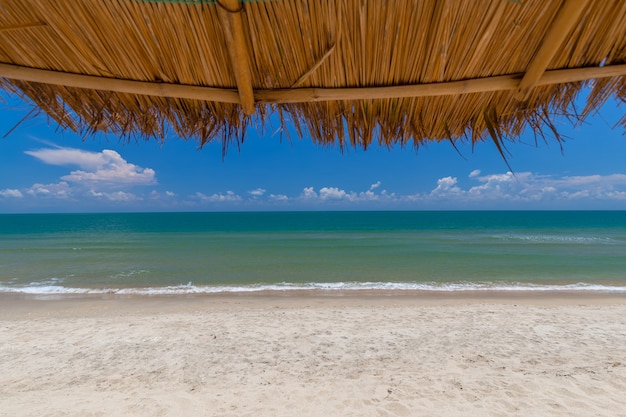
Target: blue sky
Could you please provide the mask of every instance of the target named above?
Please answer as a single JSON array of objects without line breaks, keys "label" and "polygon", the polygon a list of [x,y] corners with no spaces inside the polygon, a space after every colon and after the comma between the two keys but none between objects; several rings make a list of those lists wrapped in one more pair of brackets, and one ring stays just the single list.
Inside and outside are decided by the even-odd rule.
[{"label": "blue sky", "polygon": [[556,119],[560,132],[567,137],[562,149],[556,141],[541,142],[536,146],[531,132],[527,132],[514,143],[507,143],[508,161],[515,172],[513,176],[491,140],[474,145],[458,143],[461,155],[448,143],[432,143],[415,150],[411,147],[352,149],[342,152],[336,147],[316,147],[307,136],[301,139],[292,134],[291,142],[269,126],[262,133],[250,128],[240,149],[231,148],[223,161],[221,145],[217,142],[199,149],[197,143],[172,136],[163,143],[155,139],[128,143],[112,135],[100,134],[87,138],[60,129],[43,115],[27,120],[11,130],[31,109],[29,105],[3,92],[0,101],[0,213],[146,211],[331,210],[576,209],[626,209],[626,138],[623,127],[615,126],[625,111],[612,100],[582,125],[574,127],[567,121]]}]

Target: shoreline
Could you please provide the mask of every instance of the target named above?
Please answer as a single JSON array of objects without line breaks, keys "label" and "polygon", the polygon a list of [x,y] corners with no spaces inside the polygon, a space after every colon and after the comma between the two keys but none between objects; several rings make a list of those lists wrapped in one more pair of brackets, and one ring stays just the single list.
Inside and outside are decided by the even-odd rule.
[{"label": "shoreline", "polygon": [[307,417],[379,415],[402,417],[412,415],[455,417],[516,415],[551,416],[626,416],[626,297],[617,294],[512,292],[442,293],[352,292],[343,295],[266,293],[250,294],[129,296],[125,295],[84,295],[52,299],[0,293],[0,416],[78,416],[91,415],[176,416],[185,415],[223,417],[270,415],[280,417],[299,415]]},{"label": "shoreline", "polygon": [[202,311],[219,311],[231,309],[280,308],[290,309],[305,308],[346,308],[362,306],[376,307],[395,306],[419,306],[500,305],[552,306],[607,305],[617,304],[626,306],[626,295],[622,294],[579,291],[461,291],[457,292],[360,290],[342,291],[308,291],[269,291],[249,293],[191,294],[146,295],[88,294],[37,295],[14,293],[0,293],[0,319],[12,319],[40,317],[55,315],[99,315],[114,311],[118,314],[184,313]]},{"label": "shoreline", "polygon": [[449,282],[324,282],[257,284],[234,284],[194,285],[190,283],[185,285],[127,287],[66,287],[57,285],[41,286],[0,286],[0,294],[11,294],[47,298],[59,298],[87,296],[175,296],[179,295],[216,296],[232,294],[236,295],[247,294],[254,295],[281,294],[285,296],[308,294],[330,296],[336,295],[383,294],[399,295],[406,294],[430,294],[513,293],[545,293],[550,294],[589,293],[626,295],[626,286],[623,281],[583,282],[514,282],[496,281],[492,282],[453,281]]},{"label": "shoreline", "polygon": [[626,304],[626,294],[622,293],[578,290],[574,291],[494,291],[490,290],[456,291],[367,290],[330,291],[316,290],[294,290],[286,291],[231,292],[225,293],[136,295],[138,294],[32,294],[0,292],[0,319],[20,316],[31,317],[35,314],[52,314],[62,312],[105,312],[112,308],[116,308],[118,312],[171,313],[194,311],[199,309],[216,310],[235,307],[242,308],[260,308],[264,307],[287,308],[328,308],[366,306],[378,307],[385,306],[446,306],[482,304],[539,306],[598,305]]}]

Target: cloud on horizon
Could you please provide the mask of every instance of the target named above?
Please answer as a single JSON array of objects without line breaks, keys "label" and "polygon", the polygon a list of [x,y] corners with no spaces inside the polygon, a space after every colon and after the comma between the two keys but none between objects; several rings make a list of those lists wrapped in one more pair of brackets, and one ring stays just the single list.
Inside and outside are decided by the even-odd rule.
[{"label": "cloud on horizon", "polygon": [[73,194],[67,182],[62,181],[58,183],[48,184],[43,184],[37,183],[25,190],[26,194],[34,197],[47,198],[65,199],[69,198]]},{"label": "cloud on horizon", "polygon": [[155,170],[140,167],[127,161],[116,151],[105,149],[99,152],[94,152],[71,148],[53,147],[26,151],[25,153],[48,165],[61,166],[75,166],[80,168],[60,177],[57,183],[36,183],[20,190],[16,189],[10,189],[0,190],[0,198],[23,198],[28,197],[40,200],[55,200],[82,201],[88,204],[91,201],[98,202],[129,203],[143,201],[143,197],[129,191],[130,187],[157,185]]},{"label": "cloud on horizon", "polygon": [[232,191],[226,191],[226,193],[215,193],[211,195],[207,195],[200,192],[196,192],[192,197],[193,199],[198,200],[203,202],[218,203],[227,203],[239,202],[243,201],[243,198]]},{"label": "cloud on horizon", "polygon": [[347,191],[338,187],[330,186],[320,188],[318,193],[315,191],[314,187],[304,187],[299,199],[311,201],[315,200],[322,201],[333,201],[337,202],[342,201],[354,203],[361,202],[366,202],[386,200],[391,201],[396,199],[395,193],[389,194],[386,190],[382,190],[379,194],[374,191],[381,186],[381,182],[377,181],[370,186],[367,191]]},{"label": "cloud on horizon", "polygon": [[283,193],[268,193],[264,186],[240,191],[230,190],[207,193],[199,191],[183,197],[180,190],[151,188],[142,192],[130,187],[157,185],[155,171],[129,163],[114,151],[91,152],[68,148],[50,148],[25,152],[46,164],[62,166],[77,165],[78,169],[60,177],[57,183],[36,183],[29,187],[0,189],[0,199],[8,204],[26,199],[78,201],[99,204],[105,201],[112,207],[123,206],[132,207],[133,202],[143,209],[160,208],[200,208],[237,206],[249,209],[262,208],[327,208],[435,209],[443,207],[448,209],[481,208],[582,208],[607,203],[614,208],[626,207],[626,174],[616,173],[608,175],[564,176],[545,175],[529,172],[484,174],[478,169],[472,170],[466,177],[446,176],[438,179],[428,187],[420,184],[426,190],[411,194],[399,194],[383,189],[381,181],[375,181],[364,190],[351,190],[331,184],[318,188],[307,186],[296,196]]},{"label": "cloud on horizon", "polygon": [[93,152],[70,148],[46,148],[24,152],[27,154],[49,165],[62,166],[77,166],[82,169],[72,171],[67,175],[62,176],[61,180],[78,184],[93,186],[122,187],[144,185],[153,185],[157,183],[154,170],[149,168],[142,168],[128,162],[116,151],[105,149],[100,152]]},{"label": "cloud on horizon", "polygon": [[622,174],[557,177],[524,172],[514,174],[510,172],[498,174],[482,175],[479,170],[474,170],[468,176],[473,185],[462,187],[457,177],[444,177],[439,179],[435,188],[428,193],[419,193],[407,197],[412,201],[443,201],[472,202],[476,203],[497,201],[522,203],[539,202],[599,200],[626,201],[626,175]]},{"label": "cloud on horizon", "polygon": [[248,191],[248,195],[249,194],[254,197],[259,197],[263,196],[266,192],[266,190],[262,188],[258,188],[254,190]]},{"label": "cloud on horizon", "polygon": [[284,202],[289,201],[289,197],[288,196],[283,194],[279,194],[275,195],[276,194],[271,194],[270,193],[269,198],[271,201]]},{"label": "cloud on horizon", "polygon": [[0,190],[0,197],[15,198],[23,198],[23,195],[19,190],[15,189],[3,189],[5,190]]},{"label": "cloud on horizon", "polygon": [[111,202],[129,202],[140,201],[144,199],[135,195],[136,194],[121,191],[109,192],[97,192],[91,189],[90,193],[92,197],[99,199],[103,199],[107,200]]}]

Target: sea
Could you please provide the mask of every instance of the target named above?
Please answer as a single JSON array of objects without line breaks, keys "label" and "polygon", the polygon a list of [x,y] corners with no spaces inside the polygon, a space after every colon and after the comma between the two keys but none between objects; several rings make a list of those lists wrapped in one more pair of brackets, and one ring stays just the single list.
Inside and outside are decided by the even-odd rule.
[{"label": "sea", "polygon": [[249,212],[159,213],[45,214],[0,214],[0,292],[45,295],[74,294],[134,294],[141,295],[278,291],[310,291],[334,293],[364,290],[418,291],[594,291],[626,294],[626,211],[415,211],[339,212]]}]

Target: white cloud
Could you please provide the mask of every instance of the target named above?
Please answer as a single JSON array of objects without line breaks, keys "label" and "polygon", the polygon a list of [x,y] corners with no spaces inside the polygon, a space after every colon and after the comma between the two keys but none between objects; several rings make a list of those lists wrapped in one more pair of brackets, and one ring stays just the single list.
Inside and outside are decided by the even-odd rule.
[{"label": "white cloud", "polygon": [[61,178],[62,180],[75,183],[88,184],[92,186],[96,184],[125,186],[146,185],[156,184],[155,171],[149,168],[142,168],[128,162],[115,151],[106,149],[100,152],[93,152],[70,148],[49,148],[30,151],[25,152],[47,164],[60,166],[75,165],[82,169],[73,171]]},{"label": "white cloud", "polygon": [[25,153],[38,159],[47,164],[60,166],[75,165],[83,169],[90,170],[95,170],[106,164],[104,153],[106,150],[100,153],[81,150],[73,148],[48,148],[46,149],[42,149],[27,151]]},{"label": "white cloud", "polygon": [[[513,195],[519,193],[521,190],[521,179],[526,178],[528,173],[521,173],[517,178],[510,172],[502,174],[496,174],[478,177],[477,176],[471,177],[475,180],[479,181],[481,185],[471,187],[467,192],[471,198],[480,199],[480,198],[495,199],[505,198],[505,196],[509,194]],[[461,195],[466,193],[457,187],[457,194]]]},{"label": "white cloud", "polygon": [[68,183],[64,182],[60,182],[55,184],[35,184],[26,190],[26,193],[34,197],[45,197],[54,198],[65,199],[70,197],[72,193]]},{"label": "white cloud", "polygon": [[281,194],[276,195],[274,194],[270,194],[269,196],[270,200],[277,201],[287,201],[289,200],[288,196]]},{"label": "white cloud", "polygon": [[95,198],[102,199],[113,202],[130,202],[143,200],[135,194],[121,191],[109,192],[98,192],[90,189],[90,195]]},{"label": "white cloud", "polygon": [[347,191],[338,187],[322,187],[317,194],[312,186],[304,188],[301,196],[303,199],[310,200],[316,199],[320,201],[340,201],[353,202],[376,201],[383,199],[390,200],[396,199],[395,193],[389,193],[385,190],[383,190],[378,194],[374,191],[380,187],[381,183],[378,181],[370,186],[368,190],[359,192],[351,191]]},{"label": "white cloud", "polygon": [[254,197],[259,197],[265,194],[266,190],[262,188],[257,188],[257,189],[249,191],[247,192]]},{"label": "white cloud", "polygon": [[[144,198],[128,191],[124,188],[136,186],[152,185],[156,184],[155,170],[148,168],[143,168],[128,162],[116,151],[106,149],[99,152],[94,152],[71,148],[51,147],[51,148],[31,150],[25,153],[47,164],[59,166],[76,166],[80,168],[60,177],[59,183],[45,184],[37,183],[21,191],[25,194],[35,198],[77,199],[94,200],[113,202],[127,202],[140,201]],[[154,191],[145,197],[153,199],[160,199],[161,193]]]},{"label": "white cloud", "polygon": [[459,194],[462,190],[457,186],[458,180],[456,177],[452,177],[448,176],[440,179],[437,182],[437,187],[431,191],[431,195],[446,196]]},{"label": "white cloud", "polygon": [[563,177],[562,179],[554,181],[562,187],[579,187],[588,186],[597,188],[598,187],[605,189],[618,186],[626,186],[626,174],[612,174],[604,176],[600,175],[578,176]]},{"label": "white cloud", "polygon": [[166,191],[162,192],[156,190],[152,190],[149,195],[150,198],[154,200],[170,199],[176,196],[175,192],[170,191]]},{"label": "white cloud", "polygon": [[314,191],[314,187],[305,187],[302,194],[303,198],[307,199],[311,199],[316,198],[318,197],[317,193]]},{"label": "white cloud", "polygon": [[465,188],[461,187],[457,178],[448,176],[439,179],[435,188],[428,195],[420,195],[408,196],[407,200],[470,201],[476,202],[495,201],[520,202],[544,202],[556,200],[626,200],[626,175],[622,174],[578,176],[572,177],[557,177],[537,175],[530,172],[522,172],[514,174],[510,172],[480,176],[480,171],[474,169],[468,177],[479,184]]},{"label": "white cloud", "polygon": [[607,192],[607,197],[614,200],[626,200],[626,191],[610,191],[612,192]]},{"label": "white cloud", "polygon": [[117,192],[105,193],[105,196],[108,200],[113,201],[126,201],[124,202],[140,200],[135,194],[121,191],[115,191]]},{"label": "white cloud", "polygon": [[319,192],[319,196],[322,200],[326,200],[331,199],[336,200],[345,198],[347,196],[345,191],[340,189],[336,187],[322,187]]},{"label": "white cloud", "polygon": [[19,190],[15,189],[3,189],[5,190],[0,190],[0,197],[17,198],[21,198],[24,196],[23,195]]},{"label": "white cloud", "polygon": [[227,191],[225,194],[221,193],[213,194],[209,196],[202,193],[198,192],[194,195],[198,200],[209,202],[237,202],[242,201],[242,197],[236,194],[232,191]]}]

